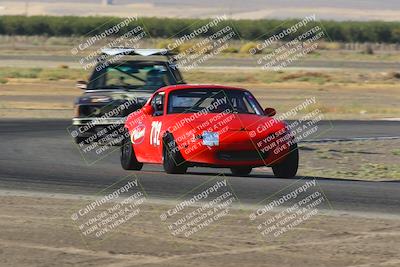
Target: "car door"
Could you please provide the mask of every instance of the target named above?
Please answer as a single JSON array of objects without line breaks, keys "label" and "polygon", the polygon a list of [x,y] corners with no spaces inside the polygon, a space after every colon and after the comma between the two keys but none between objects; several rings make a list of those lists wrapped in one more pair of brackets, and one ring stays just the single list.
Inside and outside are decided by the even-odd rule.
[{"label": "car door", "polygon": [[144,124],[146,131],[145,137],[142,145],[138,146],[134,149],[141,155],[138,159],[140,161],[152,163],[162,163],[162,138],[161,133],[164,122],[164,118],[165,92],[160,92],[155,94],[150,101],[150,105],[152,106],[154,110],[153,114],[146,115],[146,117],[144,120]]}]

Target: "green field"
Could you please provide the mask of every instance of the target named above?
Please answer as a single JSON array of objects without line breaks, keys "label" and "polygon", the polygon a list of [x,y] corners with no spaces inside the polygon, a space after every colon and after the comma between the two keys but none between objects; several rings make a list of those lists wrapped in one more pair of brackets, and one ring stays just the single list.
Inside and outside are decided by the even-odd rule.
[{"label": "green field", "polygon": [[[53,16],[0,16],[0,35],[33,35],[56,36],[91,36],[99,34],[125,20],[123,18],[111,17],[83,17],[65,16],[61,17]],[[316,25],[322,25],[330,41],[347,42],[367,42],[398,43],[400,40],[400,22],[391,22],[371,21],[367,22],[347,21],[342,22],[332,21],[320,21],[316,22],[312,22],[281,40],[287,41],[302,34]],[[192,32],[200,27],[209,23],[212,19],[187,19],[165,18],[149,18],[145,17],[129,22],[129,27],[123,27],[115,35],[120,36],[136,26],[143,26],[149,34],[150,38],[166,38],[183,36]],[[207,37],[226,26],[234,27],[238,34],[234,39],[255,40],[262,40],[268,37],[279,33],[300,21],[295,19],[285,20],[264,19],[262,20],[225,20],[221,22],[215,27],[201,34],[200,37]]]}]

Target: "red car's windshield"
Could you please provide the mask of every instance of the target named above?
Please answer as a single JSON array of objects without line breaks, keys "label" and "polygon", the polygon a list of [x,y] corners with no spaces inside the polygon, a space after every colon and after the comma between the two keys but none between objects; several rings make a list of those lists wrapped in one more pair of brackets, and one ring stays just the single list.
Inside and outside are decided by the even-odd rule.
[{"label": "red car's windshield", "polygon": [[259,104],[252,95],[252,94],[246,91],[242,90],[216,89],[192,89],[188,90],[180,90],[174,91],[169,94],[168,107],[168,114],[181,113],[192,113],[197,112],[210,113],[231,112],[245,114],[250,114],[263,115],[263,112]]}]

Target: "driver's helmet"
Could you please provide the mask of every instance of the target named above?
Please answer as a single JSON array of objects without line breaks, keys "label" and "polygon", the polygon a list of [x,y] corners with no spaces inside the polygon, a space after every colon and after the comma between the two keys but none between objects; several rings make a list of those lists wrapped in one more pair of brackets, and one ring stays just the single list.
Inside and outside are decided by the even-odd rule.
[{"label": "driver's helmet", "polygon": [[164,76],[164,72],[161,71],[157,69],[153,69],[147,72],[146,83],[147,86],[158,86],[160,87],[165,86]]}]

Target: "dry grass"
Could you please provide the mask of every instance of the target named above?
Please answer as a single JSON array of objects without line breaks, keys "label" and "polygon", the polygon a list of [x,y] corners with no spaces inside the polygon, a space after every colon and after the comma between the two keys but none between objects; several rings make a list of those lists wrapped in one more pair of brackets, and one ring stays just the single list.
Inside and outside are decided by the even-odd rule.
[{"label": "dry grass", "polygon": [[[398,117],[400,113],[400,108],[398,104],[400,100],[399,88],[396,75],[389,73],[361,72],[308,72],[296,71],[274,72],[265,72],[257,70],[236,70],[202,69],[184,73],[186,81],[190,83],[215,83],[242,87],[250,89],[264,106],[274,107],[280,112],[284,112],[299,104],[307,98],[316,97],[317,101],[316,106],[326,113],[326,117],[332,119],[364,119],[390,117]],[[0,116],[12,116],[9,111],[5,112],[9,108],[15,108],[14,116],[21,116],[20,112],[24,110],[23,106],[27,106],[44,109],[70,108],[72,113],[72,105],[74,98],[83,92],[75,88],[75,81],[87,75],[83,70],[59,68],[49,69],[0,68],[0,79],[7,79],[5,83],[1,84],[0,96],[8,96],[0,100],[1,111]],[[37,117],[34,112],[30,111],[31,116]]]},{"label": "dry grass", "polygon": [[400,180],[400,167],[398,163],[400,159],[400,154],[398,149],[395,148],[400,146],[400,140],[376,140],[374,141],[342,142],[318,144],[306,144],[300,145],[300,152],[301,156],[300,171],[301,175],[347,179],[355,179],[375,181]]}]

